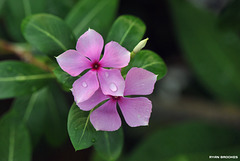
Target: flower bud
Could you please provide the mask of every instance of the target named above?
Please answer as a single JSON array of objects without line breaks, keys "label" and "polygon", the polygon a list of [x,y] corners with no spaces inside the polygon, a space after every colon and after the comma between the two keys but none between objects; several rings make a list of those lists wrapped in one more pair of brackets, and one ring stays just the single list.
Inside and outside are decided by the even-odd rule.
[{"label": "flower bud", "polygon": [[139,52],[142,48],[144,48],[149,38],[147,38],[143,40],[138,43],[133,50],[134,54],[135,53]]}]

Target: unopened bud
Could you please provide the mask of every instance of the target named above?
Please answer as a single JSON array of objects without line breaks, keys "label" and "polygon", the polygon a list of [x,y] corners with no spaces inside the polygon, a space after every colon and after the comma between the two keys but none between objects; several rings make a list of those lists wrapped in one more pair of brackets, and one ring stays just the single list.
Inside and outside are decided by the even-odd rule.
[{"label": "unopened bud", "polygon": [[134,53],[136,53],[140,51],[140,50],[144,48],[149,38],[147,38],[143,40],[138,43],[133,50]]}]

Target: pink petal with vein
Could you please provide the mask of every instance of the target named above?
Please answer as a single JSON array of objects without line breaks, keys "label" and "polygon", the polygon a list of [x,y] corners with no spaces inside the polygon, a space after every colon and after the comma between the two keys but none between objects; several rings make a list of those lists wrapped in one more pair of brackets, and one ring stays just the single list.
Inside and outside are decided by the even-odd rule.
[{"label": "pink petal with vein", "polygon": [[57,57],[56,58],[59,65],[63,70],[72,76],[77,76],[82,72],[87,69],[91,68],[91,62],[85,57],[75,50],[68,50],[66,51]]},{"label": "pink petal with vein", "polygon": [[77,51],[89,58],[93,62],[98,62],[103,48],[104,41],[101,35],[94,30],[90,29],[84,33],[78,40],[76,47]]},{"label": "pink petal with vein", "polygon": [[148,125],[152,109],[152,104],[150,100],[144,97],[132,98],[128,98],[127,97],[119,99],[118,103],[124,117],[128,125],[132,127],[140,126],[144,126]]},{"label": "pink petal with vein", "polygon": [[76,103],[78,104],[85,101],[91,97],[99,87],[99,84],[96,73],[97,72],[89,70],[86,74],[85,74],[74,82],[73,85],[72,92]]},{"label": "pink petal with vein", "polygon": [[119,69],[107,69],[101,68],[98,72],[98,76],[101,88],[104,95],[121,96],[123,96],[124,89],[125,87],[125,83],[123,78]]},{"label": "pink petal with vein", "polygon": [[104,67],[121,68],[127,66],[130,60],[130,52],[123,47],[119,44],[116,42],[112,41],[105,45],[104,54],[101,60],[100,59],[100,64]]},{"label": "pink petal with vein", "polygon": [[89,99],[83,102],[81,102],[77,104],[80,108],[81,109],[85,111],[89,111],[90,110],[96,106],[103,101],[110,98],[109,96],[105,96],[102,92],[100,87]]},{"label": "pink petal with vein", "polygon": [[157,75],[156,75],[153,73],[141,68],[139,68],[133,67],[135,68],[131,68],[127,74],[125,81],[125,87],[124,96],[131,95],[148,95],[152,93],[154,88],[155,83],[157,79]]},{"label": "pink petal with vein", "polygon": [[98,132],[98,130],[105,131],[114,131],[119,129],[121,125],[121,120],[116,108],[116,101],[114,100],[110,100],[92,112],[90,116],[90,120],[94,127]]}]

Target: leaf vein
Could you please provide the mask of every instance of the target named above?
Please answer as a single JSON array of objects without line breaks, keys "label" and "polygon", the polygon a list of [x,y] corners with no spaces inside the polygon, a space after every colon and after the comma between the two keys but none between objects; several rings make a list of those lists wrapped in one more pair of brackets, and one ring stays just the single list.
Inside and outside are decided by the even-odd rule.
[{"label": "leaf vein", "polygon": [[132,28],[136,23],[137,20],[133,21],[132,23],[127,30],[120,41],[119,43],[121,46],[123,42],[126,38]]},{"label": "leaf vein", "polygon": [[0,82],[4,82],[15,81],[20,81],[33,80],[42,79],[46,79],[55,78],[55,76],[53,74],[49,73],[47,74],[40,74],[34,75],[22,76],[6,77],[0,77]]},{"label": "leaf vein", "polygon": [[[80,32],[87,24],[88,23],[93,19],[96,14],[97,16],[97,13],[101,11],[108,3],[108,1],[103,1],[101,2],[100,2],[97,4],[95,6],[89,13],[89,14],[84,17],[83,20],[78,23],[79,24],[75,26],[74,32],[77,36]],[[103,3],[104,2],[106,3]]]},{"label": "leaf vein", "polygon": [[46,31],[35,25],[31,23],[29,24],[31,25],[36,29],[44,34],[48,37],[50,38],[58,45],[62,48],[62,50],[66,51],[67,49],[68,48],[64,46],[61,41],[60,41],[53,35]]}]

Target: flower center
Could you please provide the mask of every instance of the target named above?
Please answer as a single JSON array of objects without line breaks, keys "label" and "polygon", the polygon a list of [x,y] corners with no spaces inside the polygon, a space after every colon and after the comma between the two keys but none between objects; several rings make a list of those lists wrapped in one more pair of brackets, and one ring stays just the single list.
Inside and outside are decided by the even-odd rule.
[{"label": "flower center", "polygon": [[121,97],[122,96],[111,96],[113,100],[119,100]]},{"label": "flower center", "polygon": [[92,64],[92,69],[98,70],[100,66],[98,62],[96,62]]}]

